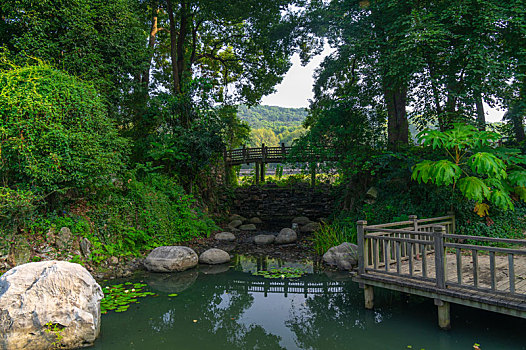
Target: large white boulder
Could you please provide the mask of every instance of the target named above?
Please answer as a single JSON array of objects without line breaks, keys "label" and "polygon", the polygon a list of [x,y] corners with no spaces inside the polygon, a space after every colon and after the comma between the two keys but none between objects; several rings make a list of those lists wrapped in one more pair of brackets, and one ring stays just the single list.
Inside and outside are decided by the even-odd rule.
[{"label": "large white boulder", "polygon": [[198,256],[191,248],[183,246],[162,246],[154,249],[146,258],[143,265],[150,271],[157,272],[166,272],[183,271],[195,267],[198,262]]},{"label": "large white boulder", "polygon": [[25,349],[29,350],[61,348],[70,349],[91,346],[99,334],[101,319],[100,302],[103,297],[103,292],[89,272],[82,265],[61,261],[47,261],[24,264],[13,268],[0,277],[0,350]]}]

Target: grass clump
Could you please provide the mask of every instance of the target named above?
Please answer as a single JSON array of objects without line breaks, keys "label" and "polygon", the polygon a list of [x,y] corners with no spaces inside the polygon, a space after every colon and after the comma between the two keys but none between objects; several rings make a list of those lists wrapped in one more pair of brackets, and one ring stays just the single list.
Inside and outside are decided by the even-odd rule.
[{"label": "grass clump", "polygon": [[313,247],[317,254],[322,255],[330,248],[341,244],[345,242],[356,243],[356,225],[348,220],[343,220],[330,223],[322,223],[320,229],[315,232],[312,237]]}]

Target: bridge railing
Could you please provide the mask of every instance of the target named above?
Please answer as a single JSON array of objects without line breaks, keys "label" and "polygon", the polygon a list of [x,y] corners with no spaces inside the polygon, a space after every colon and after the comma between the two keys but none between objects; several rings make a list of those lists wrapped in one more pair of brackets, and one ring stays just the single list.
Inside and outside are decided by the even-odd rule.
[{"label": "bridge railing", "polygon": [[[283,144],[277,147],[268,147],[263,144],[261,147],[248,148],[244,147],[242,148],[224,151],[224,160],[227,165],[235,165],[255,163],[276,163],[285,162],[290,154],[292,147],[286,146]],[[336,156],[327,157],[322,155],[321,149],[302,149],[300,159],[297,160],[300,162],[309,162],[313,161],[317,162],[325,160],[329,161],[336,160]],[[325,150],[331,150],[328,146]]]},{"label": "bridge railing", "polygon": [[[469,291],[491,292],[526,297],[526,279],[516,273],[515,262],[518,255],[526,256],[526,249],[517,247],[526,247],[526,241],[522,240],[461,235],[455,234],[455,216],[448,216],[418,220],[416,216],[410,216],[411,220],[407,221],[368,226],[366,221],[357,222],[359,265],[359,276],[375,274],[385,275],[396,280],[402,278],[407,280],[432,282],[437,289],[454,288]],[[477,245],[476,242],[483,242],[516,247],[500,247]],[[526,266],[521,265],[521,273],[526,273]]]}]

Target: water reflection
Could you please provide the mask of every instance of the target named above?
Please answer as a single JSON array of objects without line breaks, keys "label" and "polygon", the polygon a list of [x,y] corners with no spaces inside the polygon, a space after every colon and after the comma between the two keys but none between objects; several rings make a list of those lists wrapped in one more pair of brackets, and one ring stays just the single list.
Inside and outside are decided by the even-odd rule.
[{"label": "water reflection", "polygon": [[[378,307],[374,311],[364,310],[362,292],[346,273],[318,273],[316,264],[311,262],[304,265],[292,264],[277,260],[245,257],[237,257],[232,265],[197,269],[178,274],[148,274],[141,277],[160,296],[144,299],[124,313],[111,313],[103,317],[102,334],[94,349],[253,349],[406,349],[408,345],[420,349],[471,349],[474,342],[482,343],[482,349],[524,349],[520,333],[526,325],[525,321],[480,311],[453,308],[453,332],[442,332],[436,327],[435,310],[432,301],[416,298],[408,298],[398,293],[378,290],[375,296]],[[282,266],[302,267],[312,272],[297,280],[267,280],[249,273],[258,269]],[[178,297],[167,297],[172,293],[179,293]],[[505,326],[506,322],[513,322],[513,326]]]}]

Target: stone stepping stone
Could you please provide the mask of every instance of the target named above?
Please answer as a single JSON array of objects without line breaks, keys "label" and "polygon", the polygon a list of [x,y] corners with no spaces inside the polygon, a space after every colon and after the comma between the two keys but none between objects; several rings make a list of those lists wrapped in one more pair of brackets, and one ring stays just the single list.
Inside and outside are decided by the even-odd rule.
[{"label": "stone stepping stone", "polygon": [[235,235],[229,232],[220,232],[222,233],[218,233],[215,235],[215,239],[221,241],[233,241],[236,239]]},{"label": "stone stepping stone", "polygon": [[239,226],[239,229],[243,231],[253,231],[257,230],[256,226],[253,224],[247,224]]},{"label": "stone stepping stone", "polygon": [[254,237],[254,241],[256,245],[265,245],[272,244],[275,240],[275,236],[273,235],[258,235]]},{"label": "stone stepping stone", "polygon": [[162,246],[154,249],[146,258],[143,265],[150,271],[157,272],[166,272],[183,271],[195,267],[198,262],[198,256],[191,248],[184,246]]},{"label": "stone stepping stone", "polygon": [[226,263],[230,261],[230,255],[226,252],[220,249],[215,248],[211,248],[202,253],[199,257],[199,262],[205,264],[213,265]]},{"label": "stone stepping stone", "polygon": [[275,243],[278,244],[287,244],[292,243],[297,241],[297,233],[293,230],[289,228],[283,228],[279,233],[275,239]]}]

